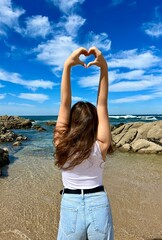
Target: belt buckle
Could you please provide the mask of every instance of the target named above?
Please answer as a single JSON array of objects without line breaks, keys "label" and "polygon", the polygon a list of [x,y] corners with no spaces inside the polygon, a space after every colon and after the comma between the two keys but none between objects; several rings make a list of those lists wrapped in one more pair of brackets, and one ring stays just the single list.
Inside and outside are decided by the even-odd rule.
[{"label": "belt buckle", "polygon": [[61,191],[60,189],[60,194],[63,195],[64,193],[64,189],[62,189]]}]

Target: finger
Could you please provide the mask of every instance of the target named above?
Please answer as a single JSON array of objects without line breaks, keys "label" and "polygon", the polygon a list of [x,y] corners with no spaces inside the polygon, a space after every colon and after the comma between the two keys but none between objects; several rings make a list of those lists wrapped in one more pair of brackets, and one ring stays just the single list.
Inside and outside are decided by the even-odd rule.
[{"label": "finger", "polygon": [[84,48],[82,47],[78,49],[78,55],[85,54],[83,55],[88,56],[88,52],[86,48]]},{"label": "finger", "polygon": [[88,54],[94,54],[96,56],[100,54],[101,53],[98,48],[97,48],[94,46],[92,47],[88,50]]},{"label": "finger", "polygon": [[78,64],[83,66],[86,67],[86,65],[83,61],[79,60],[78,63]]},{"label": "finger", "polygon": [[87,68],[93,65],[96,65],[96,61],[92,61],[93,62],[89,62],[87,65]]}]

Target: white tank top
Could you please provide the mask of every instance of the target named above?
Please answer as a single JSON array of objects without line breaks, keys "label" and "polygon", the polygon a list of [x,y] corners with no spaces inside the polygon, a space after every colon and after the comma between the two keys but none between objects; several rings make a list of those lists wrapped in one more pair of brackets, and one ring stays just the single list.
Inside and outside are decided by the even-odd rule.
[{"label": "white tank top", "polygon": [[63,170],[62,168],[62,180],[64,188],[75,189],[85,189],[94,188],[100,185],[103,185],[103,177],[104,161],[102,158],[101,151],[98,143],[96,140],[93,147],[90,155],[89,158],[85,159],[81,164],[75,166],[73,169],[69,170]]}]

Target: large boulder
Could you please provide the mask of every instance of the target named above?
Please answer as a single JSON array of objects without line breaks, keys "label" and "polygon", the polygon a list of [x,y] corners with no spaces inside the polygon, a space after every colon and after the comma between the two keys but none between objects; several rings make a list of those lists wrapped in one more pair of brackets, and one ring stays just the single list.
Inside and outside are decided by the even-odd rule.
[{"label": "large boulder", "polygon": [[138,151],[140,153],[156,153],[161,152],[162,154],[162,146],[159,145],[144,139],[138,139],[137,141],[132,144],[132,146],[131,146],[133,151],[136,152]]},{"label": "large boulder", "polygon": [[162,121],[154,121],[156,122],[152,122],[146,123],[142,122],[128,123],[118,127],[114,128],[112,128],[112,139],[116,148],[117,148],[122,151],[129,151],[141,153],[161,153],[162,155]]}]

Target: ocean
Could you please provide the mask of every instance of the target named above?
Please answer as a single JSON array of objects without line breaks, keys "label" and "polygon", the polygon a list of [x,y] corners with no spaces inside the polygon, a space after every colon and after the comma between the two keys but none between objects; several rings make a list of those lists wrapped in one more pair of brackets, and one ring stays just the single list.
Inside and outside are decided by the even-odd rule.
[{"label": "ocean", "polygon": [[[14,147],[9,143],[4,143],[5,147],[8,147],[11,154],[13,154],[18,151],[24,147],[26,147],[26,149],[29,149],[30,153],[38,156],[43,155],[43,156],[48,155],[46,154],[52,155],[54,150],[52,141],[53,137],[53,127],[46,124],[46,122],[55,121],[57,120],[57,116],[22,116],[22,117],[33,120],[33,125],[39,125],[47,130],[43,132],[40,132],[34,129],[20,129],[14,130],[14,132],[20,134],[24,135],[28,137],[29,141],[24,141],[20,147]],[[162,120],[162,114],[160,115],[154,115],[148,114],[150,115],[111,115],[109,116],[111,125],[117,125],[123,123],[135,122],[139,121],[146,122],[150,122],[160,120]]]},{"label": "ocean", "polygon": [[[112,125],[116,125],[122,123],[135,122],[140,121],[145,122],[149,122],[153,121],[162,120],[162,114],[149,114],[147,115],[110,115],[109,118],[110,118],[110,122]],[[35,123],[43,125],[42,124],[48,121],[53,121],[57,120],[57,116],[22,116],[22,117],[30,119],[32,119],[36,122]]]}]

